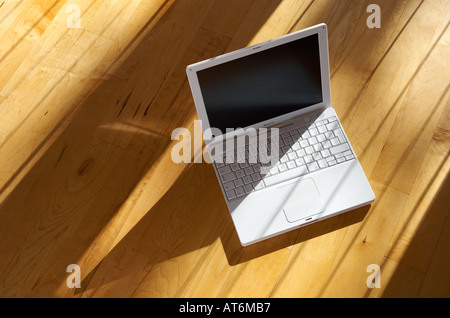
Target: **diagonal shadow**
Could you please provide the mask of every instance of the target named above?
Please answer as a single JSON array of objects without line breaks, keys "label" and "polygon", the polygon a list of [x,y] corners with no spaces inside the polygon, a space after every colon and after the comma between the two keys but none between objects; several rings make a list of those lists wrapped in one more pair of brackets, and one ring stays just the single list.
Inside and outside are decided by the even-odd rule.
[{"label": "diagonal shadow", "polygon": [[[395,297],[418,297],[420,289],[414,288],[405,288],[405,285],[408,286],[407,278],[402,275],[402,263],[406,263],[412,259],[416,259],[422,255],[428,255],[430,252],[434,254],[436,244],[430,246],[427,242],[427,237],[433,237],[438,226],[437,220],[445,221],[450,213],[448,205],[448,194],[450,190],[449,176],[447,175],[433,199],[427,210],[406,250],[402,256],[399,267],[392,275],[383,291],[382,296],[390,298]],[[427,289],[420,297],[449,297],[450,295],[444,288]],[[447,160],[443,160],[438,170],[436,170],[435,177],[430,179],[431,180],[425,189],[429,189],[436,176],[442,172],[441,168]],[[428,191],[424,191],[417,201],[413,209],[414,210],[421,204]],[[449,256],[447,252],[447,255],[443,254],[436,256],[442,259],[446,258],[444,264],[449,262]],[[414,286],[419,287],[423,287],[423,281],[424,277],[421,277],[422,283]],[[400,232],[404,231],[410,220],[407,221]],[[444,280],[449,278],[447,274],[447,277],[441,276],[439,280]],[[386,259],[379,265],[382,269]],[[370,293],[369,289],[364,296],[368,297]],[[450,246],[450,242],[442,242],[448,246]],[[447,270],[441,269],[442,274],[447,272]],[[432,251],[423,250],[431,248]],[[447,154],[445,159],[449,158]]]},{"label": "diagonal shadow", "polygon": [[[121,64],[92,89],[73,115],[61,133],[7,197],[0,205],[0,230],[7,238],[0,243],[2,252],[0,290],[1,295],[43,296],[68,294],[64,286],[67,275],[65,271],[68,264],[86,261],[82,258],[107,252],[95,244],[97,238],[109,229],[105,228],[117,215],[137,184],[158,164],[171,141],[170,132],[195,116],[185,76],[185,65],[225,52],[230,39],[215,32],[201,28],[201,23],[212,6],[212,1],[198,1],[194,3],[172,2],[170,7],[162,13],[158,21],[147,22],[134,39],[137,43],[127,46],[131,52],[117,56]],[[148,224],[146,220],[161,222],[169,219],[168,227],[176,226],[179,218],[182,225],[192,219],[210,220],[210,208],[198,207],[195,200],[190,199],[191,205],[186,218],[179,212],[188,210],[184,202],[173,205],[173,196],[191,197],[190,190],[186,189],[189,180],[206,173],[204,180],[213,180],[214,184],[207,188],[201,183],[192,188],[196,191],[220,193],[211,169],[205,169],[203,165],[195,165],[182,174],[183,182],[175,184],[145,216],[135,229],[105,257],[106,264],[129,239],[150,232],[139,224]],[[172,256],[185,254],[209,245],[218,237],[219,228],[203,239],[184,244],[184,237],[177,234],[163,243],[157,243],[154,249],[146,250],[145,257],[162,261]],[[98,280],[93,279],[103,268],[101,263],[86,263],[83,285],[92,280],[90,287],[95,289],[116,278],[113,274],[98,285]],[[255,29],[259,29],[280,2],[273,0],[255,22]],[[130,131],[101,129],[107,122],[129,123]],[[159,239],[167,235],[164,227],[155,229],[151,236]],[[117,234],[113,232],[100,244],[108,248]],[[237,28],[244,17],[238,21],[230,15],[229,26]],[[254,34],[249,32],[242,40],[249,41]],[[223,206],[214,204],[223,216]],[[143,127],[137,133],[134,126]],[[210,195],[211,200],[217,200],[216,196]],[[248,1],[248,8],[255,1]],[[195,228],[192,235],[200,230]]]}]

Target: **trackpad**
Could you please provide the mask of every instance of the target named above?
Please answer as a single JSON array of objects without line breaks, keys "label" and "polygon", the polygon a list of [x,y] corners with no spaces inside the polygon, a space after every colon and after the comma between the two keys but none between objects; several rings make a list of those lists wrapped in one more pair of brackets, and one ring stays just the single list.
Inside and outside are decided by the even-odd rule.
[{"label": "trackpad", "polygon": [[293,184],[287,186],[293,186],[293,189],[290,189],[290,194],[286,202],[283,207],[283,210],[288,221],[292,223],[319,213],[324,211],[324,206],[316,186],[312,179],[306,179]]}]

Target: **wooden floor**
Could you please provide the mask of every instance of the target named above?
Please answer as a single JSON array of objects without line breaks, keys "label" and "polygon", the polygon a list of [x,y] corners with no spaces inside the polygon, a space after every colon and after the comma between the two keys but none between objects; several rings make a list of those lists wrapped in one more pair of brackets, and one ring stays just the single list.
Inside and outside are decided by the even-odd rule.
[{"label": "wooden floor", "polygon": [[[214,0],[134,0],[126,1],[0,0],[0,297],[400,297],[450,297],[450,190],[449,177],[450,121],[449,117],[450,49],[450,3],[446,0]],[[332,101],[377,198],[370,207],[362,208],[249,247],[241,247],[213,171],[209,164],[176,164],[171,161],[171,132],[178,127],[192,128],[197,117],[184,70],[188,64],[323,22],[329,25]],[[366,9],[371,2],[381,5],[381,29],[368,29]],[[67,288],[68,264],[79,264],[81,272],[81,288]],[[371,263],[381,267],[380,288],[367,288]],[[81,15],[80,28],[73,27],[77,7]]]}]

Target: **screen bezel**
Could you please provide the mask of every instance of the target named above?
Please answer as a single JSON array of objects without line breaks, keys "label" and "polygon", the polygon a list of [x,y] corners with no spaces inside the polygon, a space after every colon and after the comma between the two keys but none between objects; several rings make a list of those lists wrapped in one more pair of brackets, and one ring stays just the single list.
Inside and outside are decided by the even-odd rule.
[{"label": "screen bezel", "polygon": [[[306,107],[296,111],[263,121],[252,124],[246,127],[236,127],[245,129],[249,127],[258,129],[259,128],[276,126],[289,120],[307,113],[331,107],[330,79],[329,68],[328,43],[327,28],[326,24],[320,24],[315,26],[274,39],[203,61],[188,66],[186,70],[195,105],[201,124],[203,132],[211,128],[207,114],[197,75],[197,72],[209,68],[262,51],[316,34],[318,35],[320,60],[322,92],[323,102]],[[217,142],[234,136],[240,132],[222,132],[222,135],[215,136],[210,140],[205,140],[206,144],[213,142]]]}]

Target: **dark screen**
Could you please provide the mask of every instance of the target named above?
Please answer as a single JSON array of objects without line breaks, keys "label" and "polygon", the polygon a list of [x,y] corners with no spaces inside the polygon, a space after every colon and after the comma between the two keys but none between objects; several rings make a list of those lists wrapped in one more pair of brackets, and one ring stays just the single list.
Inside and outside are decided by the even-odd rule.
[{"label": "dark screen", "polygon": [[224,134],[227,128],[245,127],[322,102],[321,74],[318,38],[317,34],[253,54],[197,72],[198,78],[205,106],[211,127],[219,128]]}]

